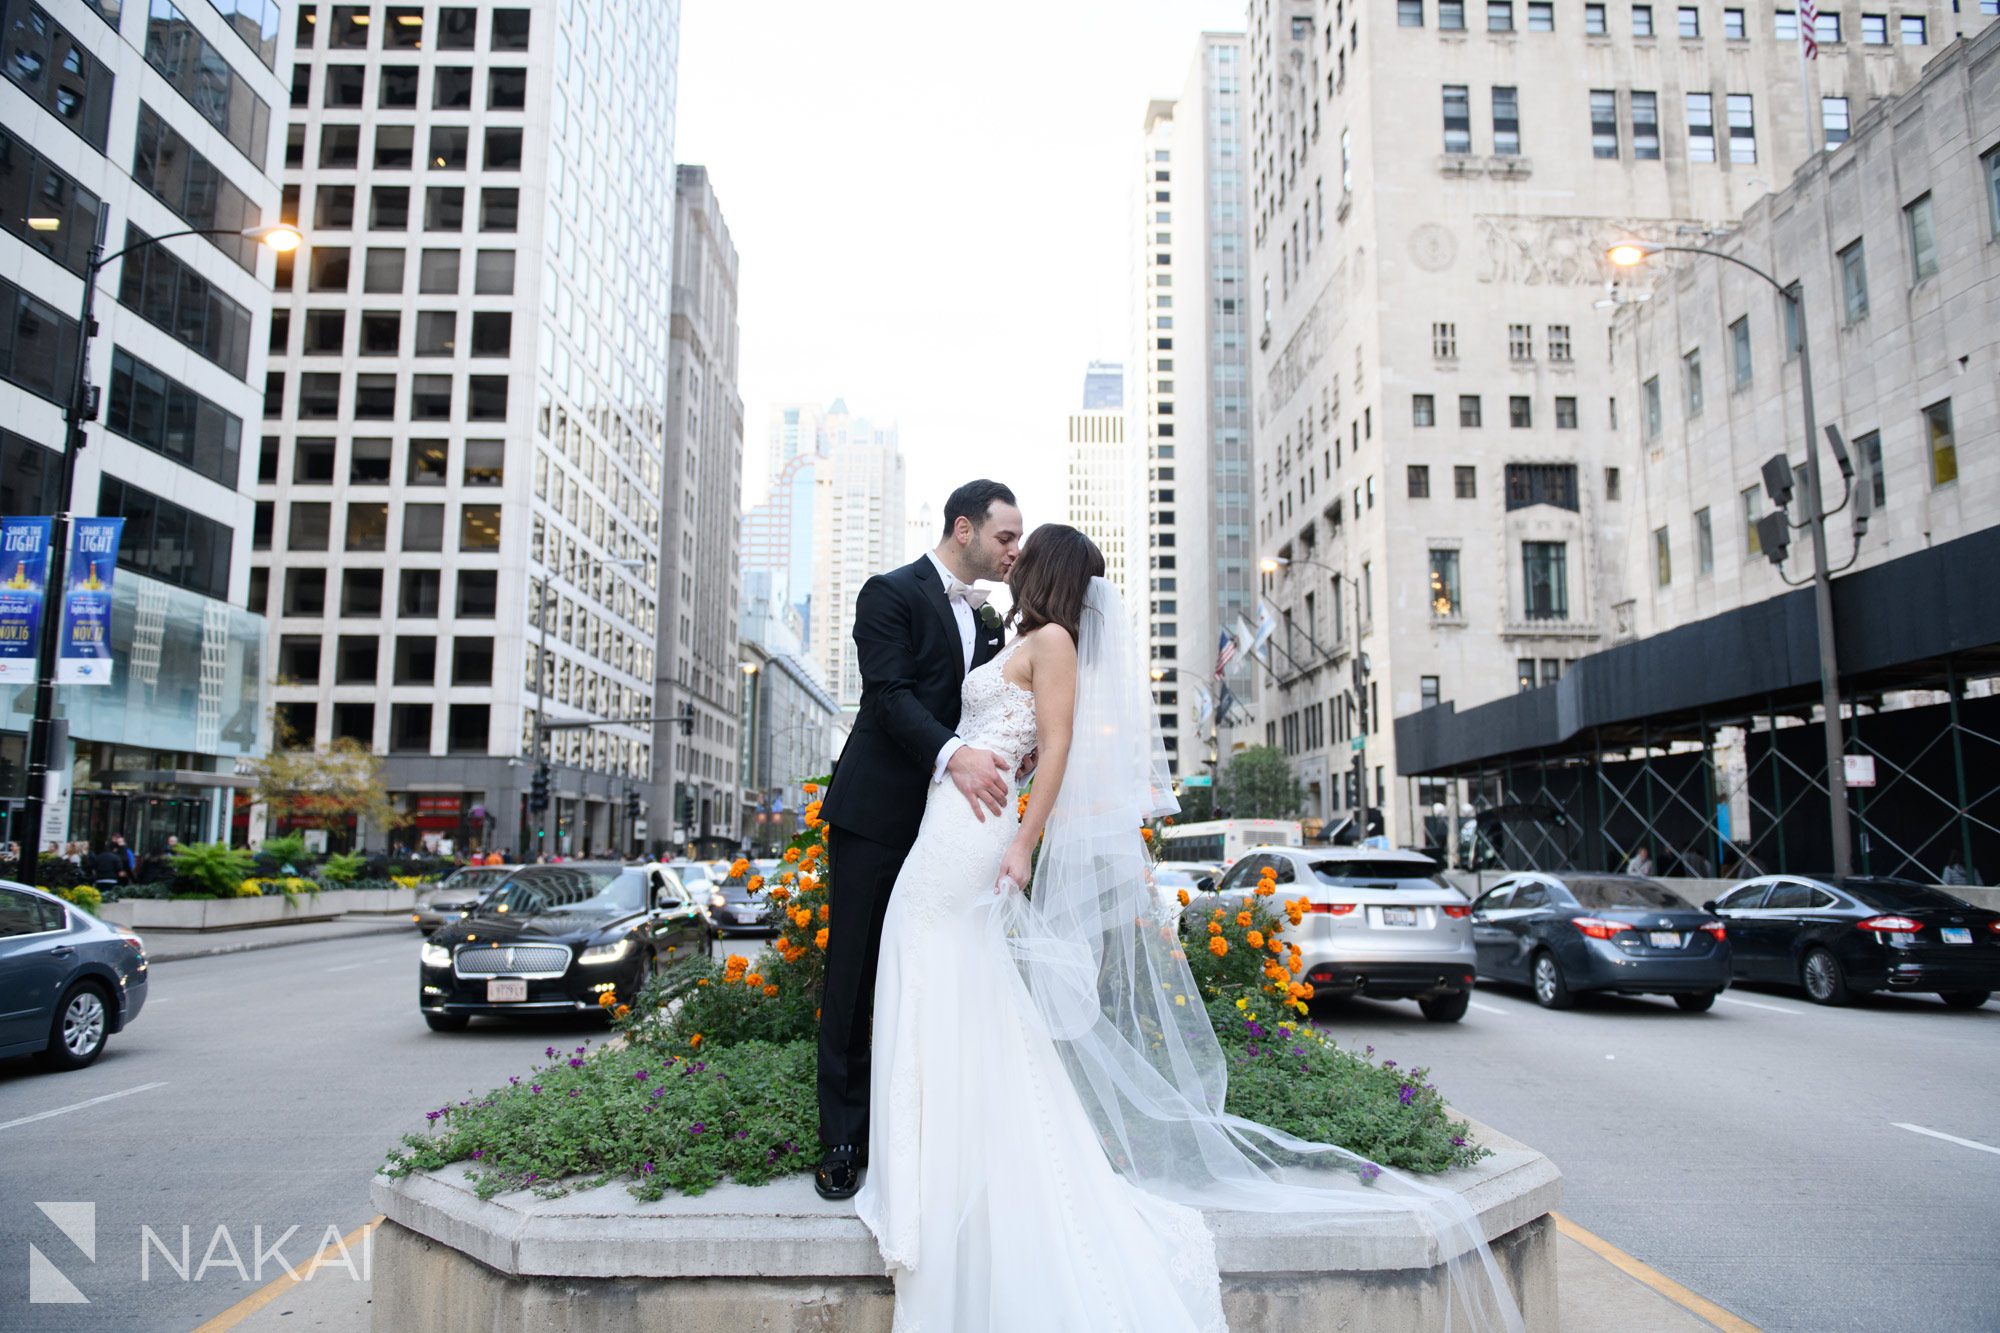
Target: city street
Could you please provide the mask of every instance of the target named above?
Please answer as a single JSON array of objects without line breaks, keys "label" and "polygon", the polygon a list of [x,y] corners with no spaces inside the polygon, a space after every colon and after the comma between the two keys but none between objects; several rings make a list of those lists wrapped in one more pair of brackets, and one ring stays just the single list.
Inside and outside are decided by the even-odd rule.
[{"label": "city street", "polygon": [[[1686,1015],[1664,1002],[1611,999],[1561,1014],[1539,1010],[1524,993],[1483,990],[1462,1025],[1425,1024],[1413,1005],[1358,1002],[1324,1008],[1319,1018],[1340,1040],[1433,1069],[1436,1082],[1462,1111],[1549,1153],[1565,1171],[1565,1215],[1693,1290],[1767,1330],[1970,1330],[1990,1328],[2000,1289],[1990,1255],[2000,1177],[2000,1109],[1992,1101],[2000,1005],[1951,1014],[1927,998],[1884,998],[1847,1010],[1819,1009],[1780,991],[1731,991],[1710,1015]],[[597,1029],[564,1020],[433,1035],[418,1020],[411,992],[415,934],[309,944],[159,965],[147,1012],[89,1071],[50,1077],[24,1061],[0,1067],[0,1248],[10,1259],[0,1280],[0,1326],[10,1329],[188,1329],[218,1314],[283,1273],[272,1257],[256,1275],[256,1230],[294,1266],[371,1218],[366,1182],[390,1143],[444,1101],[473,1094],[528,1068],[546,1047],[598,1039]],[[26,1253],[31,1242],[90,1299],[90,1305],[26,1305]],[[84,1257],[34,1202],[94,1201],[96,1261]],[[150,1246],[150,1277],[141,1273],[142,1225],[180,1259],[187,1227],[187,1280]],[[760,942],[744,938],[723,946],[747,954]],[[335,1267],[314,1282],[350,1280]],[[237,1275],[232,1243],[250,1277]]]}]

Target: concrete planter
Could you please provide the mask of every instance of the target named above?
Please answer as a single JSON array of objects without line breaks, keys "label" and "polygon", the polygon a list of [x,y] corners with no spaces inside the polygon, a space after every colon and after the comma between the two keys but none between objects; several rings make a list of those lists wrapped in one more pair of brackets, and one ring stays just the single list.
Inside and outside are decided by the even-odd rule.
[{"label": "concrete planter", "polygon": [[[599,1333],[704,1333],[724,1327],[788,1333],[888,1333],[893,1290],[872,1237],[847,1204],[820,1201],[804,1174],[756,1188],[727,1184],[696,1198],[672,1196],[650,1205],[633,1201],[622,1182],[548,1201],[520,1191],[481,1202],[458,1167],[373,1183],[373,1203],[386,1219],[372,1238],[372,1325],[382,1333],[408,1328],[591,1329]],[[1255,1214],[1219,1213],[1210,1217],[1224,1280],[1225,1313],[1234,1331],[1434,1330],[1444,1326],[1442,1261],[1430,1239],[1405,1215],[1385,1213],[1381,1227],[1346,1238],[1285,1235]],[[1495,1154],[1475,1168],[1436,1179],[1460,1192],[1478,1215],[1531,1330],[1556,1330],[1558,1315],[1554,1210],[1560,1199],[1560,1175],[1547,1157],[1477,1125],[1475,1133]]]},{"label": "concrete planter", "polygon": [[408,913],[419,899],[417,891],[400,889],[335,890],[298,894],[295,902],[280,895],[210,900],[125,899],[104,905],[100,915],[105,919],[144,933],[147,929],[202,931],[235,929],[281,923],[327,920],[349,913]]}]

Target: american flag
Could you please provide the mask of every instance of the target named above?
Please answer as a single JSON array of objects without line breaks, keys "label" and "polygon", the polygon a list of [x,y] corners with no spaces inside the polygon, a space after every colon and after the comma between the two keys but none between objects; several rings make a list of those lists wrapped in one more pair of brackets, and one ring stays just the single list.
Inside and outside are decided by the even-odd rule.
[{"label": "american flag", "polygon": [[1799,29],[1804,58],[1808,60],[1816,60],[1819,49],[1816,36],[1817,18],[1817,9],[1816,0],[1800,0],[1798,15]]},{"label": "american flag", "polygon": [[1220,633],[1217,659],[1215,667],[1215,675],[1219,677],[1223,674],[1226,667],[1235,656],[1238,650],[1237,641],[1225,630]]}]

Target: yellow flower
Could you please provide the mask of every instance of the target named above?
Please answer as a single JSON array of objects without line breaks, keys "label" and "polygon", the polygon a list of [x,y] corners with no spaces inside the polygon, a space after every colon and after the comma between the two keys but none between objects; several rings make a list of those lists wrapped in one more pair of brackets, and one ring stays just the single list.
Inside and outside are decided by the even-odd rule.
[{"label": "yellow flower", "polygon": [[1186,998],[1185,994],[1176,994],[1175,999],[1176,1005],[1184,1007],[1186,1003]]},{"label": "yellow flower", "polygon": [[1238,998],[1234,1005],[1240,1010],[1247,1009],[1247,998]]}]

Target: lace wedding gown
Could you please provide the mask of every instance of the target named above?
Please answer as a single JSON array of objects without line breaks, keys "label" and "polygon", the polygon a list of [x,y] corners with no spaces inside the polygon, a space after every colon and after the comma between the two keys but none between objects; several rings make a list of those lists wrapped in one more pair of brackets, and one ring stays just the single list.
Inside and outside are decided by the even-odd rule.
[{"label": "lace wedding gown", "polygon": [[[1212,1240],[1199,1211],[1146,1193],[1115,1171],[1008,947],[994,886],[1003,854],[1019,825],[1013,806],[981,823],[949,782],[932,785],[918,839],[897,880],[883,927],[874,1011],[869,1168],[855,1203],[896,1279],[896,1333],[1010,1333],[1014,1330],[1225,1330]],[[1002,674],[1019,640],[964,680],[960,736],[1017,763],[1036,746],[1035,698]]]}]

